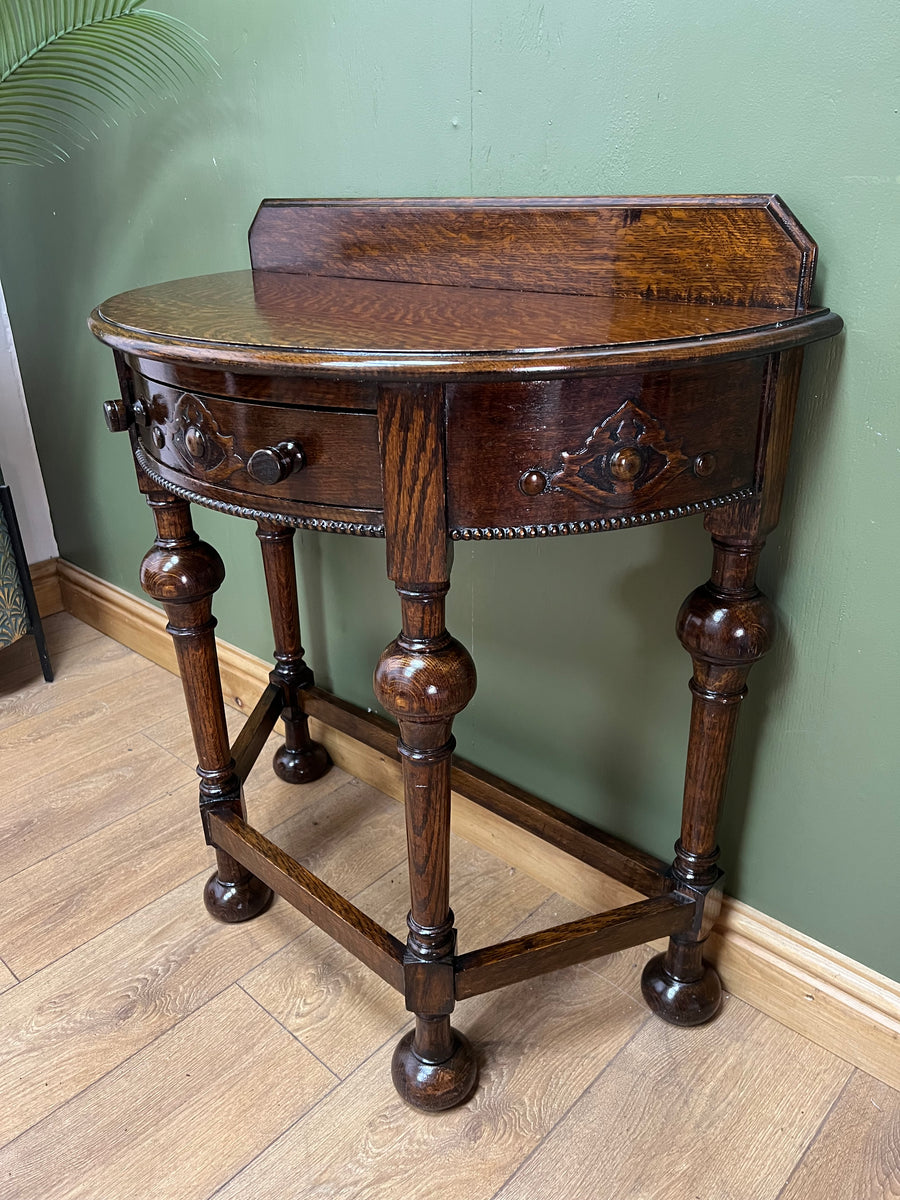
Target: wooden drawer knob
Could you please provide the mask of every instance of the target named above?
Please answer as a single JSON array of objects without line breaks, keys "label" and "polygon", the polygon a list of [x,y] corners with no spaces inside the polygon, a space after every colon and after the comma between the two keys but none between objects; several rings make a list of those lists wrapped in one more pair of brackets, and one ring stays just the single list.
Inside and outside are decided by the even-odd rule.
[{"label": "wooden drawer knob", "polygon": [[131,404],[120,398],[109,401],[103,403],[103,408],[105,421],[110,432],[125,432],[136,420],[146,423],[146,411],[141,399]]},{"label": "wooden drawer knob", "polygon": [[201,429],[194,425],[190,425],[184,432],[184,444],[186,449],[193,458],[198,460],[202,458],[206,450],[206,440]]},{"label": "wooden drawer knob", "polygon": [[283,481],[293,473],[302,469],[306,464],[304,452],[299,443],[291,441],[283,441],[274,446],[259,449],[251,456],[247,465],[247,469],[252,478],[258,482],[270,486]]},{"label": "wooden drawer knob", "polygon": [[644,465],[644,457],[639,447],[629,446],[614,451],[609,458],[609,470],[614,479],[624,484],[635,480],[642,470]]},{"label": "wooden drawer knob", "polygon": [[121,398],[104,402],[103,407],[104,416],[107,427],[110,432],[122,432],[128,429],[133,422],[133,415],[130,405],[128,405]]},{"label": "wooden drawer knob", "polygon": [[534,497],[540,495],[545,491],[547,483],[547,477],[541,470],[533,469],[525,472],[521,475],[518,484],[520,490],[525,496]]},{"label": "wooden drawer knob", "polygon": [[710,452],[705,452],[696,456],[693,461],[693,471],[696,476],[700,478],[705,478],[711,475],[714,471],[716,467],[716,459],[714,454]]}]

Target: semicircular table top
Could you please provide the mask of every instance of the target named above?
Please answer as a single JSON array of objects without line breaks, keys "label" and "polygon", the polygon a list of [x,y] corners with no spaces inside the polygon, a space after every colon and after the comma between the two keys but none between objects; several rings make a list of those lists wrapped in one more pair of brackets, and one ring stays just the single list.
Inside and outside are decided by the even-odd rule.
[{"label": "semicircular table top", "polygon": [[769,353],[834,335],[841,320],[826,309],[774,308],[611,295],[592,295],[339,277],[268,270],[241,270],[167,282],[119,294],[101,304],[91,316],[91,329],[104,341],[123,352],[203,365],[238,366],[326,374],[350,370],[365,377],[445,377],[499,372],[538,376],[560,372],[677,364]]}]

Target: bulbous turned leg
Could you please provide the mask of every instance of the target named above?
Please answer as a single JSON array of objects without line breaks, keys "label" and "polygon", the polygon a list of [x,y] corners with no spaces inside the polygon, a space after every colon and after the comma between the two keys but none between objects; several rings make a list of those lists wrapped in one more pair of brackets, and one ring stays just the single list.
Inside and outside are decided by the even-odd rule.
[{"label": "bulbous turned leg", "polygon": [[714,557],[711,580],[684,601],[676,627],[681,642],[693,657],[694,673],[690,683],[692,705],[681,832],[671,873],[674,887],[697,902],[693,928],[672,936],[666,952],[648,961],[642,976],[642,992],[650,1008],[663,1019],[677,1025],[699,1025],[715,1017],[722,1003],[722,985],[713,967],[703,961],[703,947],[719,910],[722,874],[716,866],[719,853],[716,834],[739,709],[746,692],[746,679],[751,667],[770,647],[774,623],[770,604],[755,585],[755,572],[763,543],[740,538],[713,537]]},{"label": "bulbous turned leg", "polygon": [[[155,517],[157,540],[142,562],[141,584],[149,595],[163,604],[174,643],[198,760],[201,816],[212,810],[246,817],[243,796],[229,744],[215,642],[211,597],[224,580],[224,567],[216,551],[198,538],[191,525],[189,504],[166,493],[149,489],[146,497]],[[217,849],[217,870],[204,889],[206,908],[218,919],[229,922],[247,920],[262,911],[273,897],[270,889],[227,854]]]},{"label": "bulbous turned leg", "polygon": [[332,764],[326,748],[311,738],[308,727],[308,719],[299,702],[300,692],[313,684],[313,674],[305,661],[301,639],[293,546],[295,529],[269,521],[258,523],[257,536],[261,546],[275,646],[276,666],[269,679],[283,688],[285,705],[282,715],[286,733],[285,742],[273,756],[273,769],[279,778],[294,785],[312,782],[326,774]]},{"label": "bulbous turned leg", "polygon": [[211,916],[225,923],[239,923],[257,916],[267,908],[273,897],[271,889],[250,873],[223,851],[217,851],[217,868],[205,885],[203,895],[205,907]]},{"label": "bulbous turned leg", "polygon": [[450,764],[454,741],[451,734],[452,719],[475,693],[475,671],[467,651],[446,632],[443,622],[443,599],[447,585],[400,586],[405,630],[383,654],[375,673],[375,691],[382,704],[398,719],[406,812],[411,902],[404,969],[407,1008],[416,1014],[415,1028],[401,1040],[393,1057],[392,1078],[400,1097],[422,1110],[439,1111],[461,1103],[471,1095],[477,1083],[477,1061],[469,1042],[449,1024],[454,1005],[454,959],[456,938],[453,914],[449,907]]},{"label": "bulbous turned leg", "polygon": [[[686,1026],[701,1025],[713,1019],[719,1012],[722,1002],[722,986],[717,971],[702,959],[702,943],[677,944],[673,938],[666,952],[656,955],[645,964],[641,979],[642,994],[650,1009],[668,1023]],[[686,978],[679,978],[677,972],[682,972]]]},{"label": "bulbous turned leg", "polygon": [[[273,755],[273,769],[278,777],[288,783],[297,784],[310,783],[324,776],[331,769],[332,761],[325,747],[311,738],[308,731],[308,723],[305,715],[301,712],[296,720],[288,715],[283,716],[286,734],[285,742]],[[289,712],[298,710],[285,710],[285,715]]]},{"label": "bulbous turned leg", "polygon": [[326,774],[333,764],[324,746],[311,740],[308,746],[296,748],[290,746],[287,740],[274,754],[272,763],[275,774],[284,781],[293,784],[301,784],[313,782]]},{"label": "bulbous turned leg", "polygon": [[377,699],[400,724],[398,745],[403,773],[411,899],[404,967],[406,1008],[417,1016],[414,1030],[401,1040],[393,1059],[393,1081],[401,1097],[420,1109],[439,1110],[461,1103],[471,1095],[477,1083],[477,1063],[469,1043],[451,1027],[450,1020],[455,1004],[455,928],[449,901],[450,768],[453,747],[452,721],[475,693],[475,671],[470,655],[445,629],[445,599],[449,586],[452,545],[448,535],[444,425],[445,397],[441,385],[404,385],[382,387],[378,400],[379,433],[383,463],[385,540],[388,575],[401,596],[402,634],[385,650],[376,669],[374,682]]},{"label": "bulbous turned leg", "polygon": [[[461,1104],[471,1096],[477,1084],[478,1068],[475,1052],[467,1038],[447,1024],[439,1031],[437,1039],[431,1039],[428,1022],[443,1022],[444,1018],[421,1017],[417,1018],[415,1029],[409,1031],[400,1041],[395,1049],[392,1060],[392,1080],[399,1095],[410,1104],[425,1111],[442,1111]],[[442,1061],[431,1061],[428,1057],[427,1043],[432,1040],[447,1040],[450,1052]],[[436,1052],[444,1053],[441,1046]]]}]

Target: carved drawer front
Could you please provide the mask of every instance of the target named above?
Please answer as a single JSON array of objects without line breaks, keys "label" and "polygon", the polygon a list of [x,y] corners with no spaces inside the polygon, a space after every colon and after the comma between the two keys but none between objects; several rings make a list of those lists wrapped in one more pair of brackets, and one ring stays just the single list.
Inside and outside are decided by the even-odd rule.
[{"label": "carved drawer front", "polygon": [[450,521],[459,536],[509,536],[540,527],[601,520],[615,527],[673,516],[734,493],[752,486],[763,387],[764,359],[741,363],[629,376],[515,383],[464,384],[448,389],[448,456]]},{"label": "carved drawer front", "polygon": [[383,506],[376,414],[231,401],[223,398],[166,387],[135,374],[135,424],[141,447],[162,469],[164,477],[215,498],[286,500],[378,510]]}]

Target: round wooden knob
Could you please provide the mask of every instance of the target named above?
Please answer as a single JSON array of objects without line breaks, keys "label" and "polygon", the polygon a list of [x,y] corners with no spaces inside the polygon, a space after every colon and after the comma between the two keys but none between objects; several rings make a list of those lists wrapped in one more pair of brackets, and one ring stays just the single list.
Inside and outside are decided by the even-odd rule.
[{"label": "round wooden knob", "polygon": [[520,491],[527,496],[532,497],[538,496],[545,491],[547,483],[547,476],[540,470],[535,469],[524,472],[520,477],[518,484]]},{"label": "round wooden knob", "polygon": [[184,437],[184,445],[193,458],[198,459],[202,458],[206,448],[206,440],[201,430],[196,425],[191,425],[185,430]]},{"label": "round wooden knob", "polygon": [[623,447],[613,452],[609,459],[609,470],[611,475],[620,482],[632,482],[639,474],[643,467],[643,455],[637,447]]},{"label": "round wooden knob", "polygon": [[696,476],[701,478],[705,478],[712,474],[716,466],[715,454],[708,452],[698,454],[693,461],[693,470]]},{"label": "round wooden knob", "polygon": [[306,465],[305,455],[299,443],[286,441],[271,447],[259,449],[251,456],[247,465],[247,469],[252,478],[258,482],[270,486],[281,482]]},{"label": "round wooden knob", "polygon": [[107,427],[110,432],[122,432],[127,430],[133,422],[134,418],[132,407],[119,397],[118,399],[104,402],[103,407],[104,416]]}]

